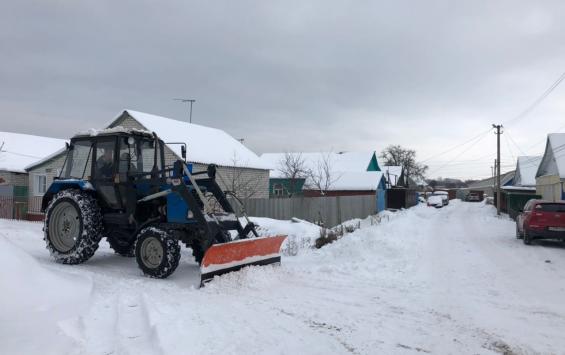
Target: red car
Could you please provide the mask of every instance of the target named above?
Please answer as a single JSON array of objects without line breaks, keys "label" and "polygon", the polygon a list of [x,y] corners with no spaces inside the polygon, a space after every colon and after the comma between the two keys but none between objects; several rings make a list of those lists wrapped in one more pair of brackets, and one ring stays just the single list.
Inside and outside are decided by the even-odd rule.
[{"label": "red car", "polygon": [[523,243],[529,245],[534,239],[555,239],[565,241],[565,202],[554,202],[532,199],[527,202],[522,212],[517,216],[516,223],[516,235],[518,239],[523,238]]}]

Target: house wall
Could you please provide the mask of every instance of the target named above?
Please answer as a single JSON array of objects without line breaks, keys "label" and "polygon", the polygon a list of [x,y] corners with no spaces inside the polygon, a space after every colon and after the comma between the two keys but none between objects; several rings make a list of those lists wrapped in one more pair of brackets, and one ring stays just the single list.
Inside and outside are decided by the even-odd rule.
[{"label": "house wall", "polygon": [[28,186],[28,174],[24,173],[18,173],[6,171],[0,171],[0,185],[24,186]]},{"label": "house wall", "polygon": [[563,188],[563,184],[559,176],[555,175],[547,175],[536,178],[536,194],[541,195],[544,200],[554,201],[558,201],[563,199],[563,195],[564,193]]},{"label": "house wall", "polygon": [[[301,178],[294,179],[294,183],[291,183],[291,179],[287,178],[269,178],[269,197],[273,198],[284,197],[289,197],[289,195],[295,196],[299,196],[303,195],[303,190],[305,179]],[[281,184],[284,192],[282,196],[275,195],[275,185],[279,185],[277,184]]]},{"label": "house wall", "polygon": [[[269,171],[264,169],[257,169],[242,167],[230,167],[218,166],[217,171],[217,183],[223,190],[236,191],[244,198],[267,198],[269,195]],[[111,127],[121,126],[125,128],[146,129],[136,120],[128,116],[125,116],[114,122]],[[172,165],[176,160],[180,159],[167,145],[165,148],[165,165]],[[207,170],[207,164],[193,163],[193,173]],[[189,150],[187,159],[190,163],[190,152]]]},{"label": "house wall", "polygon": [[29,170],[28,189],[28,218],[32,220],[42,218],[40,214],[41,202],[43,194],[36,191],[34,184],[35,179],[35,175],[46,175],[46,188],[49,188],[54,178],[58,175],[64,164],[66,154],[62,154],[46,162]]}]

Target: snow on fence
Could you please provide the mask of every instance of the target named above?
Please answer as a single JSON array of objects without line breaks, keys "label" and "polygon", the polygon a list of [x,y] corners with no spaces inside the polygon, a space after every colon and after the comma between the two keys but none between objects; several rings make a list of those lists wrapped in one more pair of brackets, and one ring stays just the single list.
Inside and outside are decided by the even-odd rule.
[{"label": "snow on fence", "polygon": [[[294,217],[306,220],[314,223],[318,223],[322,222],[324,226],[329,227],[335,226],[345,221],[355,218],[365,218],[376,213],[377,202],[375,195],[366,195],[362,196],[347,196],[313,197],[275,198],[265,199],[247,199],[243,201],[247,215],[258,217],[266,217],[284,220],[288,220]],[[236,213],[241,214],[241,207],[236,201],[230,201],[236,210]]]}]

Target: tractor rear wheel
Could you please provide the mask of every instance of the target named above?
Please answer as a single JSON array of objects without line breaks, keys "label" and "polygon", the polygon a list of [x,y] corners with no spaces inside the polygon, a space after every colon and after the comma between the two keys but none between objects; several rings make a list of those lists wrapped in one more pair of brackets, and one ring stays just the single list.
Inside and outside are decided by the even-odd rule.
[{"label": "tractor rear wheel", "polygon": [[156,278],[165,278],[169,276],[175,271],[178,266],[180,258],[180,247],[178,241],[166,230],[155,227],[146,227],[139,234],[135,244],[135,254],[138,265],[145,275]]},{"label": "tractor rear wheel", "polygon": [[54,196],[47,208],[44,226],[44,239],[48,249],[57,262],[68,264],[79,264],[93,256],[103,235],[103,228],[101,211],[94,197],[86,192],[74,189],[60,191]]}]

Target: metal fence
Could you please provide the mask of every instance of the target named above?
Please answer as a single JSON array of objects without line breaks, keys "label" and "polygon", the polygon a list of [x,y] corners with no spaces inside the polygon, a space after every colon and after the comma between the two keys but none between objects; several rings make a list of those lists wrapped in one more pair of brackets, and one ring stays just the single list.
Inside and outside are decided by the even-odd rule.
[{"label": "metal fence", "polygon": [[[251,216],[288,220],[294,217],[310,221],[316,223],[322,222],[326,227],[332,227],[350,219],[357,218],[365,218],[376,213],[377,203],[375,195],[364,195],[362,196],[312,197],[278,198],[264,199],[248,199],[243,201],[247,214]],[[241,212],[241,207],[237,202],[231,202],[239,215]]]},{"label": "metal fence", "polygon": [[13,219],[14,201],[13,197],[9,196],[0,196],[0,218],[11,219]]},{"label": "metal fence", "polygon": [[[365,218],[376,213],[376,195],[365,195],[363,196],[313,197],[279,198],[263,199],[248,199],[243,201],[248,215],[253,216],[287,220],[295,217],[315,223],[322,223],[327,227],[332,227],[353,218]],[[34,197],[24,202],[17,201],[11,196],[0,196],[0,218],[15,219],[27,219],[38,220],[43,218],[40,211],[41,197]],[[236,210],[236,213],[241,214],[243,208],[235,201],[230,201]]]}]

